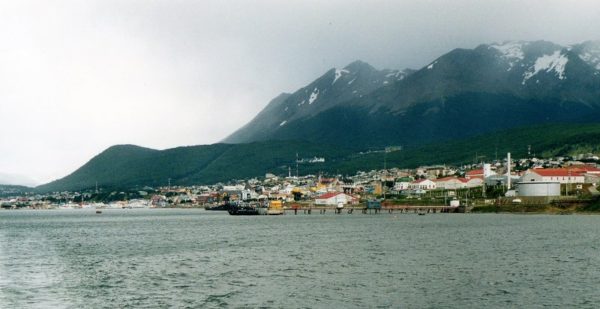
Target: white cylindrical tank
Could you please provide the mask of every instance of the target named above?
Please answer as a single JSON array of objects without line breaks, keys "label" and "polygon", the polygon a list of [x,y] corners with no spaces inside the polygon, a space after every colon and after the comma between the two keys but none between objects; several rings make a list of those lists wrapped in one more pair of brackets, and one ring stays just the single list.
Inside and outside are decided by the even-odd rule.
[{"label": "white cylindrical tank", "polygon": [[486,178],[492,175],[491,164],[487,163],[486,162],[483,166],[483,170],[484,178]]},{"label": "white cylindrical tank", "polygon": [[518,182],[517,196],[531,197],[560,196],[560,182]]}]

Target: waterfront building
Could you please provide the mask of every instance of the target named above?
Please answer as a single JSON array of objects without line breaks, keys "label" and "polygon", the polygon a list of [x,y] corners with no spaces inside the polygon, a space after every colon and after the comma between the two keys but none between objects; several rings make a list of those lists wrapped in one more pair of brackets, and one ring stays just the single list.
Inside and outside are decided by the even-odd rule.
[{"label": "waterfront building", "polygon": [[338,192],[329,192],[315,198],[315,205],[338,205],[339,203],[346,204],[353,204],[358,202],[358,199],[350,195],[344,193]]}]

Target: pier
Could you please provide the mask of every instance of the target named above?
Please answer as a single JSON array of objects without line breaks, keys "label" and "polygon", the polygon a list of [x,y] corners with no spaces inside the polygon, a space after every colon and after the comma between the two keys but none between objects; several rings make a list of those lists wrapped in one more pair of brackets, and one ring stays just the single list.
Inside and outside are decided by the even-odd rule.
[{"label": "pier", "polygon": [[284,209],[284,214],[304,214],[308,215],[313,214],[323,214],[328,213],[345,214],[352,214],[355,212],[365,214],[394,213],[451,213],[464,212],[463,208],[454,206],[432,205],[383,205],[379,208],[370,208],[363,205],[347,205],[342,208],[338,208],[335,206],[325,206],[303,205],[295,204]]}]

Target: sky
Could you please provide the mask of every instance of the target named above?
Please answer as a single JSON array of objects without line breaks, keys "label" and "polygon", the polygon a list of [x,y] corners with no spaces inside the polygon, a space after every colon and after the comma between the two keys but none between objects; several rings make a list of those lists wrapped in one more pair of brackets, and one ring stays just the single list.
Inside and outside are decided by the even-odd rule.
[{"label": "sky", "polygon": [[334,67],[342,67],[358,58],[380,69],[420,68],[453,48],[473,48],[480,44],[513,40],[546,40],[565,45],[600,39],[600,1],[498,1],[464,0],[446,1],[310,0],[232,1],[150,0],[54,1],[0,0],[0,183],[36,185],[66,176],[113,144],[134,144],[159,150],[179,146],[217,143],[250,120],[273,98],[282,92],[294,92]]}]

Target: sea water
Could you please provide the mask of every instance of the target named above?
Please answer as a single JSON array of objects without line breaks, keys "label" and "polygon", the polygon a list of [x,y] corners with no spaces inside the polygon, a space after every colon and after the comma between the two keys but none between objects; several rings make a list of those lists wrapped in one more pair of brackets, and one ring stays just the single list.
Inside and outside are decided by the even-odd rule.
[{"label": "sea water", "polygon": [[269,216],[230,216],[225,212],[174,209],[106,210],[97,215],[94,210],[0,210],[0,308],[74,308],[207,307],[344,308],[448,308],[557,307],[597,308],[600,304],[600,216],[590,215],[551,216],[547,215],[457,214],[362,214],[358,213]]}]

